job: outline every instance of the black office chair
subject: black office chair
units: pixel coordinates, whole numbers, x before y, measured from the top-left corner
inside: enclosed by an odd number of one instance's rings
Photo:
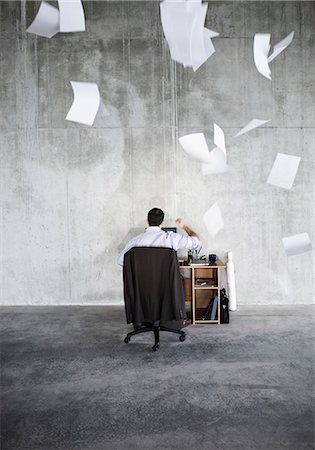
[[[132,336],[150,331],[154,332],[155,342],[152,348],[155,352],[159,347],[159,331],[165,331],[178,334],[180,342],[185,340],[185,332],[180,329],[186,316],[185,311],[185,300],[182,279],[179,268],[176,251],[170,248],[152,247],[136,247],[129,250],[124,256],[124,263],[123,272],[125,307],[126,317],[127,323],[133,323],[135,329],[125,337],[124,342],[128,343]],[[165,326],[170,323],[178,325],[173,327]]]

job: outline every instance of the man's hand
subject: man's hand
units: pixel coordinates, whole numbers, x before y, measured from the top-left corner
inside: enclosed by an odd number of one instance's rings
[[[177,218],[175,221],[176,224],[186,232],[189,236],[193,236],[199,239],[198,235],[192,230],[188,227],[182,218]]]
[[[175,222],[180,228],[184,229],[184,228],[186,225],[183,219],[181,218],[177,218],[175,221]]]

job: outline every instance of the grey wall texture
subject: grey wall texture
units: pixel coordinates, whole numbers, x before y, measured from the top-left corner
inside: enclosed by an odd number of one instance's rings
[[[166,225],[171,226],[178,215],[200,234],[206,252],[216,253],[224,259],[228,250],[233,252],[236,269],[237,298],[239,304],[312,303],[312,253],[287,258],[282,247],[281,237],[307,231],[313,241],[314,209],[312,195],[314,188],[314,1],[231,1],[210,1],[205,26],[221,34],[213,40],[216,52],[196,73],[171,61],[161,28],[158,1],[85,1],[86,33],[58,34],[50,40],[25,33],[39,6],[38,2],[1,1],[0,6],[1,190],[2,210],[1,233],[1,304],[93,304],[122,302],[122,273],[115,263],[116,256],[127,240],[144,229],[147,210],[157,205],[166,211]],[[222,126],[226,136],[228,163],[231,169],[227,174],[202,176],[200,164],[188,158],[178,143],[178,137],[191,132],[204,132],[210,147],[213,140],[213,121]],[[111,115],[88,127],[64,121],[73,100],[70,80],[96,82]],[[271,32],[273,45],[292,31],[296,32],[292,44],[271,63],[272,83],[257,73],[253,59],[253,37],[256,32]],[[265,183],[278,151],[302,157],[294,188],[290,192]],[[219,203],[226,227],[212,240],[207,232],[201,216],[215,202]],[[253,118],[272,119],[268,124],[237,139],[232,136]]]

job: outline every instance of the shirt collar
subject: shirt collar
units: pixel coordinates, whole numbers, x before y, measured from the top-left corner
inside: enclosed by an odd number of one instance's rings
[[[162,231],[160,227],[158,226],[148,226],[145,230],[145,232],[160,232]]]

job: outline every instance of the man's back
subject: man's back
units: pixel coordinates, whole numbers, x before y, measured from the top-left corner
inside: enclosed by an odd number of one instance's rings
[[[123,266],[124,260],[124,254],[129,250],[134,247],[158,247],[171,248],[175,250],[186,249],[196,249],[201,246],[201,244],[198,238],[193,236],[187,236],[170,231],[166,232],[161,229],[160,226],[149,226],[143,233],[130,240],[122,251],[119,255],[117,259],[117,264]]]

